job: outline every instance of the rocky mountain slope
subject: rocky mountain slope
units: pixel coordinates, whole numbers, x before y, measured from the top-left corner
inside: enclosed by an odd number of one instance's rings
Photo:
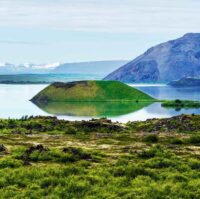
[[[71,63],[67,63],[61,64],[53,70],[51,71],[52,73],[61,74],[67,74],[71,73],[76,74],[101,74],[105,75],[112,72],[114,70],[129,62],[126,60],[114,60],[112,61],[97,61],[89,62]]]
[[[105,80],[118,80],[124,82],[166,82],[179,79],[185,77],[200,77],[200,33],[189,33],[178,39],[169,41],[158,45],[149,49],[142,55],[125,65],[105,77]]]

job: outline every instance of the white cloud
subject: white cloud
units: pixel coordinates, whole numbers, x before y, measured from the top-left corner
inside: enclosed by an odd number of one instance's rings
[[[53,69],[60,65],[60,62],[55,62],[57,63],[51,63],[44,65],[34,65],[33,68],[36,69]]]
[[[6,63],[2,62],[0,62],[0,67],[5,67],[6,65]]]
[[[85,31],[124,32],[195,32],[200,31],[200,1],[198,0],[120,0],[27,0],[0,0],[0,26],[17,27],[45,28],[58,29],[63,29],[73,31]]]

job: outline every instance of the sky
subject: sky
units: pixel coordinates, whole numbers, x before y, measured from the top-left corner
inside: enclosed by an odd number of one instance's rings
[[[163,42],[180,37],[189,32],[200,32],[200,0],[0,0],[0,63],[7,62],[19,64],[22,63],[36,63],[69,62],[94,61],[103,60],[132,60],[150,47]]]

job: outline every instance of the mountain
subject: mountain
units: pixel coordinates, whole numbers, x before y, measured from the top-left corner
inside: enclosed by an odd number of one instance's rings
[[[57,73],[63,74],[61,73],[74,74],[100,74],[105,75],[120,67],[128,62],[127,60],[116,60],[112,61],[99,61],[89,62],[71,63],[65,63],[60,65],[50,72],[58,74]]]
[[[102,77],[107,74],[118,68],[128,62],[129,61],[121,60],[116,60],[112,61],[102,61],[90,62],[70,63],[60,63],[38,64],[28,64],[30,63],[21,64],[17,65],[9,63],[0,63],[0,74],[49,74],[47,73],[56,74],[97,74],[102,75]]]
[[[188,77],[186,78],[182,78],[179,80],[170,82],[168,85],[175,87],[200,87],[200,78],[194,78]]]
[[[148,95],[136,89],[118,81],[74,81],[76,82],[62,83],[54,83],[49,86],[37,94],[32,100],[36,104],[42,103],[55,102],[90,102],[115,101],[113,102],[122,101],[153,101],[154,99]]]
[[[178,39],[169,41],[158,45],[153,47],[148,50],[143,54],[132,61],[126,64],[110,74],[103,79],[108,80],[118,80],[124,82],[167,82],[185,77],[200,77],[200,33],[189,33]]]

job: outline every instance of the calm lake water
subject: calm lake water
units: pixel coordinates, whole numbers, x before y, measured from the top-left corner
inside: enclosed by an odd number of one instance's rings
[[[60,118],[70,120],[76,120],[89,119],[93,117],[99,117],[106,116],[114,121],[127,122],[127,121],[144,120],[151,118],[163,118],[181,114],[190,114],[194,113],[196,114],[200,114],[200,109],[184,109],[178,110],[162,108],[160,103],[147,104],[125,103],[117,103],[113,104],[105,103],[84,103],[56,104],[54,103],[44,107],[38,107],[31,102],[29,100],[40,91],[48,85],[8,85],[0,84],[0,118],[20,118],[25,115],[56,115]],[[181,99],[200,100],[200,88],[173,88],[168,86],[162,85],[132,85],[141,90],[156,98],[161,99]]]

